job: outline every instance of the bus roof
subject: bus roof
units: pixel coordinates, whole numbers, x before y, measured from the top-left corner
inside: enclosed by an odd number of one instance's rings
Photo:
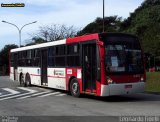
[[[28,46],[17,48],[11,50],[11,52],[15,52],[27,50],[32,49],[34,49],[46,47],[57,45],[66,44],[66,39],[61,40],[55,41],[45,43],[39,44]]]
[[[52,46],[56,45],[67,44],[73,43],[86,41],[91,40],[99,39],[100,38],[98,37],[103,38],[103,35],[110,35],[114,34],[119,35],[117,34],[124,35],[132,36],[134,35],[123,33],[96,33],[92,34],[89,34],[75,37],[71,38],[67,38],[67,39],[60,40],[49,42],[44,43],[40,44],[39,44],[28,46],[17,48],[11,50],[11,52],[15,52],[27,50],[34,49],[43,48]]]
[[[90,34],[76,37],[64,39],[63,40],[59,40],[50,42],[46,42],[46,43],[39,44],[28,46],[17,48],[11,50],[10,52],[17,52],[27,50],[34,49],[43,48],[56,45],[67,44],[79,42],[90,40],[92,40],[98,38],[98,34],[97,33],[95,34]]]

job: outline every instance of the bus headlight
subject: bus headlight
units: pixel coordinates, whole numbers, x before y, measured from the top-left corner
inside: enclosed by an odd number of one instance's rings
[[[111,78],[107,77],[107,82],[108,84],[112,84],[113,82],[113,80]]]
[[[141,77],[140,80],[142,83],[144,81],[144,77]]]

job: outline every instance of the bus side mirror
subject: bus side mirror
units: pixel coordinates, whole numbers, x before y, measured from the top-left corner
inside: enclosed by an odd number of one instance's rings
[[[104,43],[100,41],[99,42],[98,40],[97,45],[102,46],[104,46]]]

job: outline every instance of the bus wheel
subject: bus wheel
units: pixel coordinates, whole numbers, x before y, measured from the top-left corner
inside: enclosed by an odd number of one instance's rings
[[[80,87],[77,79],[75,78],[71,80],[70,87],[70,91],[72,96],[76,97],[80,97]]]
[[[31,83],[30,76],[27,75],[25,81],[25,86],[27,87],[31,86]]]
[[[20,86],[24,87],[25,85],[23,73],[20,77]]]

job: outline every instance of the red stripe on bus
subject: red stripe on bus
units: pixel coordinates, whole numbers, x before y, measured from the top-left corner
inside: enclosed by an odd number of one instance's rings
[[[54,76],[48,76],[46,77],[57,78],[64,78],[66,77]],[[42,75],[32,74],[30,75],[35,76],[40,76]]]
[[[42,76],[40,75],[34,74],[30,74],[30,75],[35,76]]]
[[[64,78],[66,77],[56,76],[49,76],[47,77],[56,78]]]

